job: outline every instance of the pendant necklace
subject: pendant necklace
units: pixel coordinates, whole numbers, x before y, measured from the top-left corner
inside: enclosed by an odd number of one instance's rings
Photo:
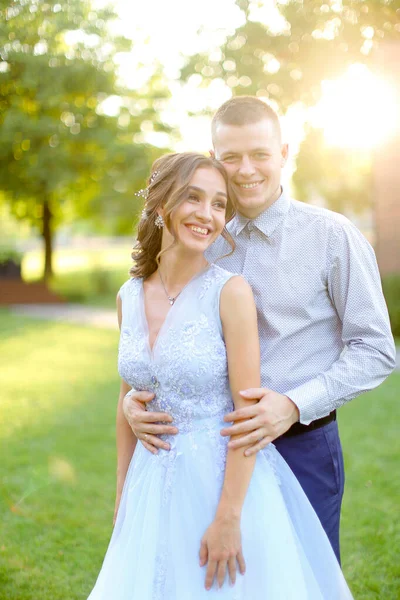
[[[181,293],[192,280],[193,278],[185,285],[175,297],[172,297],[169,295],[165,285],[159,268],[158,268],[157,272],[158,272],[161,283],[165,293],[171,306],[174,305],[175,302]],[[208,264],[206,268],[208,268]]]
[[[168,292],[166,288],[163,280],[161,274],[160,269],[158,269],[158,272],[162,286],[170,304],[172,306],[175,302],[178,297],[182,291],[182,290],[174,297],[169,296]]]

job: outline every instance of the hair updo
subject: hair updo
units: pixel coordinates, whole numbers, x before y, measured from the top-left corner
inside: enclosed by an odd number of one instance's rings
[[[200,168],[213,168],[220,172],[228,186],[227,174],[223,166],[216,160],[197,153],[186,152],[165,155],[154,162],[148,182],[145,206],[138,227],[137,239],[133,249],[132,256],[134,264],[130,270],[131,276],[147,278],[158,269],[158,261],[161,251],[162,235],[163,229],[156,226],[155,221],[158,215],[158,209],[163,208],[164,212],[163,218],[167,228],[172,234],[171,223],[171,214],[185,199],[187,189],[196,170]],[[228,191],[228,200],[226,212],[226,222],[234,216],[234,208]],[[222,234],[234,251],[235,244],[229,233],[224,226]]]

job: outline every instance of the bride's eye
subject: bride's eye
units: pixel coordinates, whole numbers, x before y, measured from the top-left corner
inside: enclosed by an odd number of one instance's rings
[[[195,194],[189,194],[188,199],[188,200],[193,201],[198,201],[199,199],[197,195]]]
[[[225,210],[227,205],[226,204],[224,201],[218,201],[214,203],[214,207],[215,205],[217,208]]]

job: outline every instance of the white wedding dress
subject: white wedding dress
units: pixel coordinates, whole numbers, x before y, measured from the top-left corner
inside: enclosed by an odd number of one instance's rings
[[[120,292],[123,312],[119,354],[119,373],[126,382],[137,390],[148,390],[157,394],[147,410],[170,412],[179,431],[179,435],[166,437],[172,449],[153,455],[138,442],[126,479],[117,520],[99,577],[89,600],[268,600],[348,600],[352,598],[332,549],[316,515],[292,472],[272,444],[259,453],[242,512],[241,528],[243,551],[247,568],[244,576],[239,575],[233,588],[227,581],[221,590],[204,588],[206,569],[199,566],[200,540],[213,519],[222,489],[228,440],[220,435],[224,415],[232,409],[227,370],[227,360],[219,313],[219,301],[221,290],[232,274],[212,264],[186,286],[170,310],[152,349],[149,347],[142,279],[131,279],[123,285]]]

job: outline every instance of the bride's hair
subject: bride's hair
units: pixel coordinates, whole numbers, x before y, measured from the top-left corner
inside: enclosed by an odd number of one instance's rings
[[[145,192],[146,202],[138,228],[137,240],[133,248],[132,257],[134,264],[130,270],[131,276],[147,278],[157,270],[161,251],[162,233],[163,229],[156,226],[155,221],[158,216],[158,209],[163,208],[163,217],[165,225],[169,231],[173,234],[171,223],[171,216],[173,212],[185,199],[187,189],[196,170],[200,168],[216,169],[220,172],[226,183],[228,191],[228,200],[226,212],[226,223],[234,216],[234,207],[230,196],[226,171],[222,165],[213,158],[209,158],[197,153],[184,152],[165,155],[154,162]],[[225,227],[221,234],[229,244],[233,253],[235,242]]]

